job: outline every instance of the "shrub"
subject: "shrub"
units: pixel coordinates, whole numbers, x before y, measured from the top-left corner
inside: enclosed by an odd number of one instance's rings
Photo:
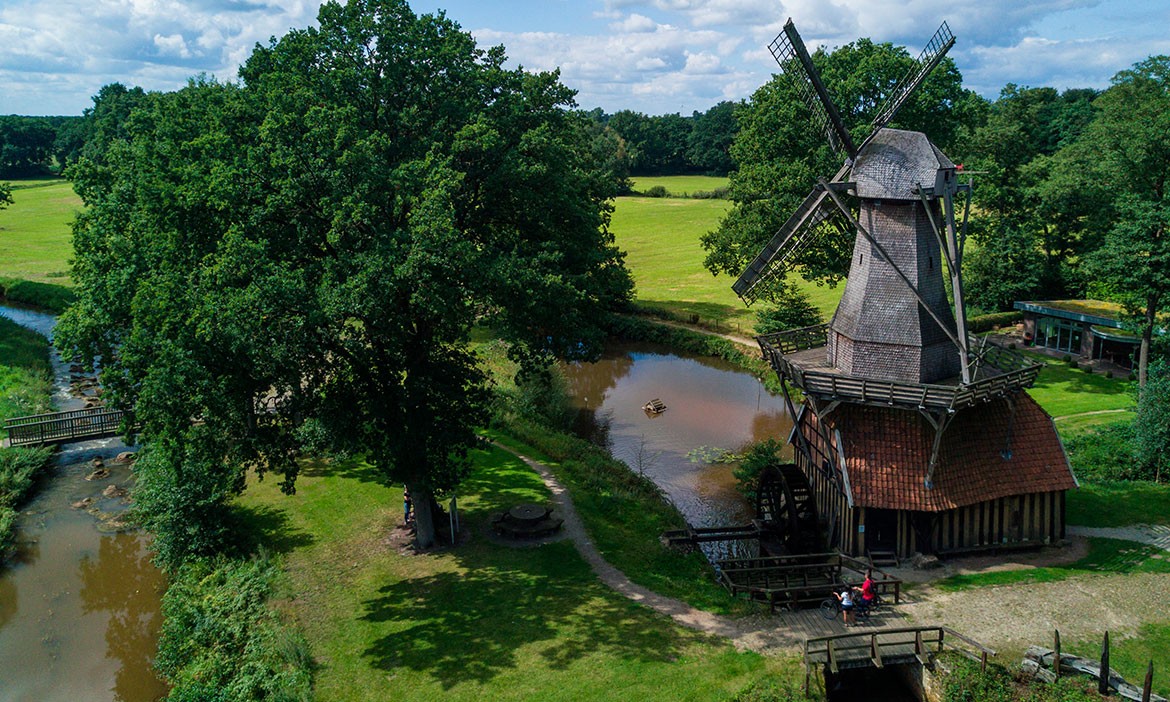
[[[11,544],[13,526],[17,515],[16,508],[24,501],[36,479],[37,475],[49,462],[52,455],[51,449],[43,448],[0,448],[0,552],[5,551]]]
[[[764,469],[781,462],[780,456],[784,446],[784,442],[778,439],[769,439],[752,445],[746,452],[740,466],[733,471],[739,489],[749,500],[754,501],[756,497],[755,490],[757,486],[760,474]]]
[[[1001,312],[979,315],[971,317],[967,320],[968,331],[973,334],[991,331],[995,328],[1017,323],[1023,319],[1023,315],[1022,311],[1010,311],[1008,312]]]
[[[662,185],[658,185],[650,188],[642,193],[642,196],[654,198],[666,198],[671,196],[668,190]]]
[[[56,313],[61,313],[75,301],[75,294],[70,288],[60,285],[7,278],[1,278],[0,283],[0,297],[10,302],[28,305]]]
[[[775,306],[761,308],[757,313],[756,331],[760,334],[766,334],[816,325],[823,323],[823,318],[806,293],[793,283],[787,281],[770,297]]]
[[[1112,370],[1107,370],[1104,375],[1107,379],[1111,379],[1114,378],[1114,374]]]
[[[164,619],[155,666],[173,687],[167,700],[231,702],[250,700],[297,702],[311,700],[311,658],[302,636],[266,605],[279,571],[271,560],[263,555],[250,560],[199,560],[187,564],[174,573],[162,603]]]
[[[1081,479],[1094,480],[1140,480],[1153,479],[1155,475],[1154,469],[1141,467],[1134,454],[1134,431],[1131,422],[1122,422],[1117,424],[1107,425],[1092,431],[1074,434],[1064,439],[1065,447],[1075,474]]]
[[[1066,354],[1061,357],[1062,362],[1068,363],[1072,361],[1073,360],[1071,356],[1072,355]]]

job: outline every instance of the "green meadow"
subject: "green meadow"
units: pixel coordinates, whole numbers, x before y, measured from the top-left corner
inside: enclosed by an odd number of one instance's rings
[[[82,206],[81,199],[75,194],[69,181],[61,178],[12,181],[12,205],[0,211],[0,277],[64,285],[70,285],[68,262],[71,257],[71,223]]]
[[[706,254],[699,241],[703,235],[715,229],[732,204],[730,200],[675,197],[661,198],[626,196],[617,199],[611,227],[620,248],[627,252],[626,262],[634,278],[636,300],[640,305],[663,309],[682,319],[697,318],[701,324],[748,335],[754,327],[756,307],[749,308],[730,290],[735,278],[724,275],[713,276],[702,264]],[[660,184],[670,193],[678,194],[721,187],[727,180],[700,176],[635,178],[635,189],[641,191]],[[844,289],[821,287],[794,277],[809,295],[813,303],[829,319]]]
[[[402,529],[401,485],[389,485],[365,463],[313,461],[303,468],[295,496],[284,496],[274,480],[252,484],[239,502],[270,548],[282,554],[287,574],[287,591],[278,605],[301,625],[317,662],[315,692],[318,700],[467,700],[707,700],[728,698],[760,676],[781,675],[795,680],[798,663],[793,657],[769,657],[739,652],[727,640],[688,630],[603,586],[568,540],[527,547],[507,546],[491,536],[490,515],[520,501],[547,502],[551,496],[537,475],[512,454],[493,447],[476,452],[475,472],[460,489],[459,512],[469,540],[457,548],[420,556],[407,549],[408,536]]]
[[[645,176],[632,178],[632,189],[637,192],[645,192],[656,187],[661,187],[674,196],[689,196],[696,193],[708,193],[727,188],[729,179],[725,177],[686,175],[684,176]]]

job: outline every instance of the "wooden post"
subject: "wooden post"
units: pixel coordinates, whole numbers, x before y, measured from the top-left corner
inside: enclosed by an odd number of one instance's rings
[[[1053,669],[1056,679],[1060,680],[1061,656],[1061,643],[1059,631],[1058,629],[1054,631],[1054,658]]]
[[[1150,659],[1143,687],[1142,698],[1142,702],[1150,702],[1152,692],[1153,672],[1153,661]]]
[[[1098,686],[1098,692],[1103,696],[1107,694],[1109,689],[1109,635],[1107,630],[1104,635],[1102,648]]]

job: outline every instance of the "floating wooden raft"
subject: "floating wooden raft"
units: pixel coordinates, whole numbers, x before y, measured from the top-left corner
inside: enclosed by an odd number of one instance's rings
[[[644,411],[655,414],[659,414],[663,412],[667,409],[665,404],[658,398],[656,398],[646,403],[643,407]]]

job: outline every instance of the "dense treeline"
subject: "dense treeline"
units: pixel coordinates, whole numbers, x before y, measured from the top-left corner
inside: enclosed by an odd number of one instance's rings
[[[0,117],[0,178],[14,178],[57,173],[76,159],[86,138],[85,128],[86,122],[81,116],[70,116],[33,117],[10,115]]]
[[[653,116],[630,110],[623,110],[610,115],[597,108],[587,113],[592,120],[602,128],[613,133],[619,141],[620,157],[631,175],[687,174],[726,175],[734,166],[730,152],[737,130],[736,112],[742,104],[724,101],[717,104],[705,112],[694,111],[691,116],[685,117],[677,113]]]

